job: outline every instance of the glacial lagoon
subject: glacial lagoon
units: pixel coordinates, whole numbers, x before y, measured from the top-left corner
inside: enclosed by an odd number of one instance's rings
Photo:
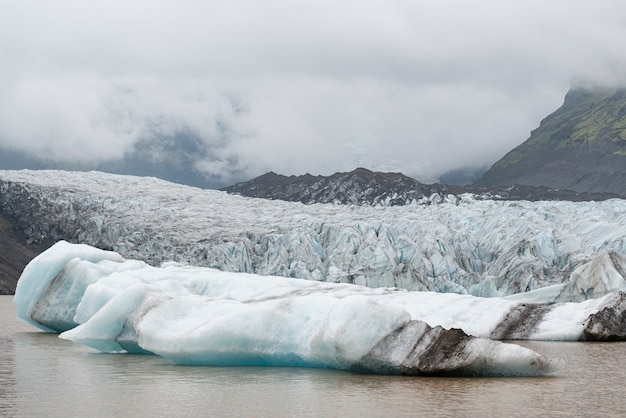
[[[521,342],[521,344],[549,357],[559,357],[567,363],[565,369],[551,377],[500,378],[409,377],[362,374],[325,369],[293,368],[179,366],[153,355],[103,354],[84,346],[60,339],[56,334],[46,334],[16,319],[15,306],[11,296],[0,296],[0,416],[14,417],[121,416],[351,416],[365,417],[414,416],[621,416],[626,409],[623,382],[626,377],[626,343]]]

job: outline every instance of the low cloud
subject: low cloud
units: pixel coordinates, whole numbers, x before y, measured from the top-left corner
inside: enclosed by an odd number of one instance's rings
[[[620,0],[527,2],[484,0],[474,2],[404,1],[290,2],[286,1],[172,2],[78,2],[62,0],[53,4],[27,0],[0,6],[0,23],[5,34],[0,41],[0,146],[54,161],[96,163],[125,157],[142,141],[190,132],[210,150],[199,156],[192,168],[224,182],[246,179],[270,170],[286,174],[328,174],[364,166],[375,170],[400,171],[430,181],[446,170],[460,167],[489,165],[528,137],[539,121],[560,106],[570,85],[626,85],[626,54],[621,41],[626,38],[626,13]]]

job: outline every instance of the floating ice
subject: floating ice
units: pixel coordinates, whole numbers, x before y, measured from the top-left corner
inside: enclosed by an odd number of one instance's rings
[[[48,330],[62,332],[61,337],[107,352],[147,352],[157,354],[176,363],[206,365],[268,365],[325,367],[382,373],[423,374],[536,375],[553,372],[559,368],[558,362],[546,359],[533,351],[514,345],[471,336],[458,328],[467,328],[485,334],[498,325],[499,320],[515,303],[501,298],[485,299],[462,295],[413,292],[383,288],[373,289],[354,285],[325,283],[280,277],[266,277],[170,264],[158,269],[137,261],[125,261],[113,253],[60,242],[31,262],[20,279],[15,298],[20,318]]]

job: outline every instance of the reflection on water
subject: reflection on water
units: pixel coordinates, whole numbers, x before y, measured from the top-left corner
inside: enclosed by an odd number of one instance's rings
[[[566,369],[558,376],[539,378],[428,378],[368,375],[321,369],[247,367],[201,367],[172,365],[157,356],[103,354],[58,338],[53,334],[45,334],[15,320],[15,309],[11,297],[0,298],[0,416],[249,416],[534,416],[540,415],[575,416],[600,416],[621,415],[626,406],[622,381],[626,376],[626,343],[550,343],[528,342],[523,344],[550,357],[562,357],[567,363]]]

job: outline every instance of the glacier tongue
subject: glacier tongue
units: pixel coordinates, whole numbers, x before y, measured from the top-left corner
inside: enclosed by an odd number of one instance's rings
[[[483,296],[503,296],[567,283],[575,270],[606,255],[626,253],[626,202],[621,200],[597,202],[516,202],[472,201],[470,197],[430,206],[366,207],[331,205],[314,205],[244,198],[217,191],[196,189],[150,178],[56,171],[0,171],[0,211],[15,218],[32,240],[64,240],[116,251],[126,258],[140,259],[154,266],[169,261],[230,271],[295,277],[319,281],[351,283],[373,287],[397,287],[413,290],[465,293]],[[622,289],[623,270],[616,269],[603,288],[586,286],[583,292],[563,292],[558,300],[564,301],[568,293],[574,301],[601,295],[612,290]],[[584,277],[572,278],[582,284]]]
[[[562,366],[558,360],[547,359],[529,349],[471,336],[461,330],[432,326],[414,316],[422,307],[442,317],[453,316],[459,324],[470,323],[487,311],[510,306],[510,302],[466,296],[402,291],[397,289],[375,289],[353,285],[326,283],[280,277],[267,277],[170,264],[158,269],[142,262],[121,260],[108,252],[60,242],[32,261],[20,279],[15,298],[21,319],[39,324],[43,329],[62,332],[61,337],[107,352],[153,353],[180,364],[214,365],[259,365],[329,367],[349,370],[395,374],[530,375],[541,375],[557,371]],[[463,313],[445,308],[469,297]],[[491,301],[497,304],[484,310],[479,301]],[[63,268],[53,268],[65,262]],[[44,291],[32,291],[45,286]]]

